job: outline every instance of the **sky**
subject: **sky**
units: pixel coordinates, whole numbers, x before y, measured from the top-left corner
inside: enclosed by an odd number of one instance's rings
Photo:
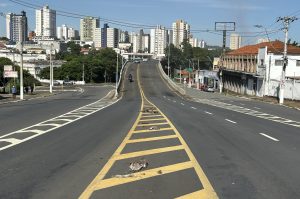
[[[140,0],[52,0],[22,0],[23,3],[28,4],[28,3],[42,6],[48,4],[51,9],[79,14],[83,15],[100,17],[101,28],[107,19],[130,23],[149,25],[153,26],[160,25],[171,28],[172,23],[178,19],[182,19],[190,25],[194,37],[205,40],[208,45],[222,45],[222,32],[214,31],[215,27],[215,22],[236,22],[236,32],[243,37],[243,45],[255,44],[258,38],[266,38],[284,40],[284,34],[281,29],[284,25],[280,22],[276,22],[278,17],[291,16],[296,16],[300,18],[300,13],[299,0],[287,0],[283,1],[267,0],[150,0],[146,1]],[[16,3],[15,2],[21,0],[0,0],[0,12],[5,13],[19,13],[24,9],[27,13],[30,31],[35,29],[35,10]],[[72,18],[57,15],[57,26],[61,26],[62,24],[66,24],[79,30],[80,19]],[[293,41],[300,43],[300,19],[290,24],[289,37]],[[0,16],[0,36],[5,36],[5,18]],[[137,28],[119,26],[115,24],[110,24],[110,27],[120,28],[124,30],[139,32]],[[263,28],[257,28],[253,25],[262,25]],[[146,28],[144,32],[150,32]],[[227,41],[227,47],[230,42]]]

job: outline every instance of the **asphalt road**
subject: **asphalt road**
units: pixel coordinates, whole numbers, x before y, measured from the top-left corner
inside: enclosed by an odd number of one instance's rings
[[[158,73],[155,62],[150,61],[137,64],[129,64],[125,77],[132,73],[134,82],[130,83],[125,79],[121,92],[122,96],[121,100],[110,106],[69,124],[0,152],[0,198],[79,198],[144,198],[173,198],[183,196],[190,198],[217,198],[216,193],[219,198],[300,198],[300,183],[299,128],[282,123],[257,117],[226,109],[184,99],[168,88]],[[59,115],[97,100],[104,96],[106,89],[90,88],[86,92],[72,96],[68,93],[50,98],[5,105],[1,106],[1,127],[1,134],[23,128]],[[129,172],[130,163],[145,160],[149,164],[139,172]],[[249,106],[261,107],[267,112],[277,114],[275,106],[263,105],[259,102],[252,102]],[[295,110],[283,109],[286,116],[293,116],[292,120],[299,121],[298,112],[289,112]]]

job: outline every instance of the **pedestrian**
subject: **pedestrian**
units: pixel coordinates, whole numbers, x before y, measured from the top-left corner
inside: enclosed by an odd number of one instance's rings
[[[34,87],[33,86],[33,85],[30,86],[31,94],[33,94]]]
[[[29,89],[27,85],[25,88],[26,95],[27,94],[28,94]]]
[[[13,86],[12,89],[12,95],[13,99],[16,99],[16,95],[17,91],[15,86]]]

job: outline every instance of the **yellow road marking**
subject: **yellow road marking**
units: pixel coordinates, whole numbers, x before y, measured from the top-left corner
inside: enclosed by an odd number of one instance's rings
[[[177,135],[169,135],[167,136],[161,136],[148,138],[138,139],[129,140],[127,143],[133,143],[146,142],[159,140],[163,140],[168,139],[177,138]]]
[[[162,115],[149,115],[147,116],[142,116],[142,118],[147,118],[158,117],[162,117]]]
[[[155,121],[164,120],[164,118],[156,118],[154,119],[146,119],[144,120],[142,119],[138,122],[142,122]]]
[[[145,97],[144,93],[140,84],[139,75],[139,66],[138,64],[137,80],[140,91],[142,103],[141,104],[140,112],[134,124],[129,132],[112,156],[101,170],[93,180],[79,197],[81,199],[89,198],[94,191],[101,189],[118,185],[143,179],[174,172],[190,168],[194,168],[204,188],[205,192],[201,192],[201,198],[205,198],[216,199],[218,198],[215,192],[199,164],[186,143],[179,133],[175,127],[165,115],[153,104]],[[114,163],[118,160],[148,155],[161,153],[175,150],[185,150],[190,160],[189,162],[176,164],[154,169],[148,170],[134,174],[135,177],[125,178],[112,178],[103,180],[104,176],[108,173]],[[163,131],[165,130],[173,130],[177,138],[178,138],[182,145],[155,149],[122,154],[121,153],[124,148],[128,144],[133,133],[145,133],[157,131]],[[165,119],[171,127],[154,130],[146,130],[134,131],[142,118],[147,118],[147,117],[151,118],[156,117],[161,117]],[[142,111],[146,101],[147,106],[148,105],[154,106],[161,115],[146,114]],[[194,193],[197,194],[198,192]]]
[[[193,168],[193,166],[192,162],[182,162],[184,163],[180,163],[172,165],[161,167],[144,171],[140,172],[134,173],[129,177],[125,178],[119,178],[115,177],[107,179],[105,179],[99,182],[94,188],[97,190],[106,188],[123,184],[131,182],[145,179],[166,174],[172,173],[178,171],[184,170],[186,169]]]
[[[118,156],[113,156],[112,159],[116,160],[120,160],[125,159],[138,157],[143,156],[156,154],[161,153],[175,151],[179,150],[183,150],[185,148],[181,145],[176,146],[168,147],[153,149],[148,150],[133,152],[124,154],[116,155]]]
[[[139,127],[151,126],[160,125],[165,125],[169,124],[166,122],[162,122],[164,123],[154,123],[146,124],[142,124],[136,125]]]
[[[161,128],[159,129],[155,129],[149,130],[151,129],[147,130],[136,130],[132,132],[134,133],[142,133],[153,132],[162,131],[173,130],[173,128]]]

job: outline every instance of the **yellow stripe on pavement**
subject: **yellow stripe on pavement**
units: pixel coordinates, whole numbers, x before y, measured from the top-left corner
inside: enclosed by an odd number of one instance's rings
[[[127,143],[134,143],[147,142],[152,141],[163,140],[168,139],[177,138],[177,135],[169,135],[167,136],[161,136],[148,138],[138,139],[129,140]]]
[[[190,162],[185,162],[172,165],[157,168],[144,171],[140,172],[134,173],[128,177],[122,178],[115,177],[103,180],[96,184],[94,188],[96,190],[102,189],[127,183],[131,182],[145,179],[153,177],[171,173],[191,168],[193,168],[193,164]]]

